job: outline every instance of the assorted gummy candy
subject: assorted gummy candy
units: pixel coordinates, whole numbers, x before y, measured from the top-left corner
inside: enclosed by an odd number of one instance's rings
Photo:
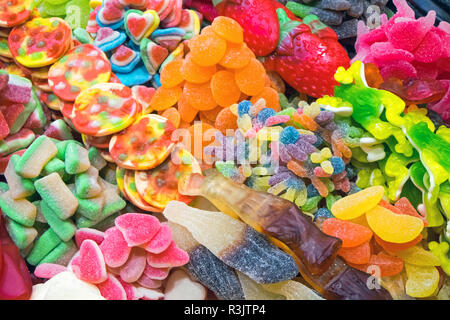
[[[0,0],[0,299],[66,300],[204,300],[449,299],[450,251],[450,134],[449,21],[442,21],[442,12],[430,11],[419,18],[405,0],[320,0],[287,1],[265,0]]]

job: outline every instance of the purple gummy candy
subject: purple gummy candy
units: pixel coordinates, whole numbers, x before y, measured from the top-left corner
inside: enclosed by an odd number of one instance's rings
[[[447,89],[447,91],[445,95],[439,102],[435,103],[430,103],[426,106],[430,109],[440,114],[442,118],[446,123],[450,123],[450,80],[441,80],[440,82],[443,87]]]

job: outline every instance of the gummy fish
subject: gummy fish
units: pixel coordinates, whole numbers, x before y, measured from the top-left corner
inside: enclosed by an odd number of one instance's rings
[[[326,299],[391,299],[389,293],[383,288],[370,290],[367,284],[370,280],[370,275],[350,267],[344,261],[337,257],[337,252],[341,246],[341,240],[324,234],[316,226],[296,205],[286,200],[268,193],[256,191],[223,176],[215,170],[205,170],[205,176],[198,174],[193,174],[178,183],[180,193],[193,196],[200,195],[206,198],[216,206],[221,211],[235,218],[239,218],[254,228],[270,237],[273,242],[296,258],[300,272],[305,280]]]

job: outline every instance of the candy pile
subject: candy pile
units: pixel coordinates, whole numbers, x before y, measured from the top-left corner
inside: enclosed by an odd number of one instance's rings
[[[450,31],[447,21],[435,25],[435,11],[417,19],[405,0],[394,0],[398,12],[383,11],[388,1],[325,0],[294,2],[267,0],[0,0],[0,299],[94,299],[107,300],[234,299],[449,299],[450,271],[450,160],[448,43]]]
[[[401,198],[393,205],[382,199],[384,188],[380,186],[374,186],[343,198],[334,203],[331,209],[334,218],[325,217],[321,219],[321,226],[324,233],[342,239],[342,247],[337,253],[350,265],[365,272],[374,273],[386,283],[397,283],[397,289],[393,297],[398,299],[405,298],[405,294],[417,298],[428,297],[436,293],[440,279],[439,272],[436,267],[441,265],[441,261],[432,252],[425,250],[421,242],[424,226],[428,225],[427,220],[418,214],[407,198]],[[406,279],[406,283],[402,282]]]
[[[414,12],[404,0],[394,1],[398,12],[388,20],[384,18],[382,26],[370,31],[363,23],[359,27],[358,37],[355,46],[357,54],[352,61],[360,60],[366,63],[375,63],[379,68],[384,82],[379,86],[383,89],[393,92],[409,104],[418,104],[429,103],[428,108],[440,114],[444,120],[448,122],[450,118],[448,111],[450,92],[449,86],[450,44],[450,26],[448,22],[442,21],[437,28],[434,25],[437,12],[431,11],[424,17],[415,20]]]
[[[131,300],[144,299],[157,300],[165,296],[160,289],[163,280],[167,277],[171,268],[184,265],[190,259],[184,250],[179,249],[173,241],[171,231],[167,224],[161,224],[154,216],[136,213],[127,213],[115,219],[115,226],[108,228],[104,233],[94,229],[85,228],[77,230],[75,237],[79,249],[70,262],[66,267],[56,264],[47,263],[41,264],[36,268],[34,274],[40,278],[54,278],[57,274],[71,271],[79,280],[96,286],[99,292],[98,296],[111,300]],[[51,299],[47,293],[49,289],[38,288],[40,292],[33,294],[45,299]],[[54,284],[50,283],[41,286],[49,287]],[[73,295],[80,294],[76,291]]]
[[[175,60],[169,63],[161,70],[161,86],[156,92],[150,104],[151,108],[159,112],[176,105],[182,121],[188,124],[194,121],[198,115],[201,120],[213,125],[217,116],[223,109],[249,96],[262,96],[270,98],[274,103],[273,107],[278,109],[278,96],[276,90],[270,87],[270,81],[262,65],[243,41],[243,31],[241,26],[234,20],[224,17],[217,17],[210,26],[202,29],[201,34],[193,38],[188,42],[189,52],[184,59]]]
[[[363,132],[339,120],[335,121],[333,112],[322,109],[315,102],[310,105],[305,102],[299,103],[299,109],[290,106],[277,113],[261,99],[254,104],[248,101],[243,101],[229,108],[237,115],[237,129],[231,137],[218,132],[214,143],[205,148],[205,154],[210,155],[215,159],[215,167],[224,175],[258,190],[265,191],[296,203],[303,211],[311,214],[317,211],[319,203],[323,198],[329,208],[341,195],[353,191],[349,179],[354,177],[353,170],[346,171],[352,153],[344,141],[344,137],[352,135],[353,143],[358,144]]]
[[[129,1],[107,0],[99,4],[91,13],[86,31],[95,36],[93,44],[108,54],[112,69],[116,74],[122,84],[129,86],[144,84],[152,79],[155,85],[159,87],[159,79],[158,70],[171,61],[184,56],[184,46],[182,41],[190,39],[200,32],[201,16],[192,10],[182,9],[182,0],[152,1]]]
[[[324,0],[314,1],[302,0],[304,1],[287,2],[283,1],[288,9],[292,11],[297,16],[303,18],[308,15],[312,14],[317,16],[323,23],[331,27],[337,33],[339,40],[351,38],[357,36],[357,29],[358,21],[363,21],[373,29],[380,25],[380,15],[386,12],[391,14],[390,10],[386,8],[387,0],[358,0],[354,1],[348,0]]]
[[[7,182],[0,197],[0,208],[6,217],[6,226],[11,237],[30,265],[36,265],[48,262],[66,264],[72,257],[76,250],[75,245],[72,240],[77,229],[97,225],[124,208],[126,203],[119,195],[117,187],[107,182],[99,176],[99,171],[106,162],[94,152],[90,152],[82,147],[80,143],[72,140],[58,141],[41,135],[31,144],[21,156],[16,154],[11,157],[4,174]]]

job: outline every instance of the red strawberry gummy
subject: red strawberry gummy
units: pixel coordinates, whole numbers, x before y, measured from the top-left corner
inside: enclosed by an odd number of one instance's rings
[[[324,95],[333,95],[334,87],[337,83],[334,79],[335,70],[340,66],[347,68],[350,64],[350,60],[347,53],[337,40],[335,32],[322,24],[313,15],[301,22],[291,20],[282,9],[276,9],[280,23],[280,33],[282,37],[275,52],[267,58],[264,62],[265,67],[270,71],[275,71],[290,85],[300,92],[315,97],[320,97]]]

